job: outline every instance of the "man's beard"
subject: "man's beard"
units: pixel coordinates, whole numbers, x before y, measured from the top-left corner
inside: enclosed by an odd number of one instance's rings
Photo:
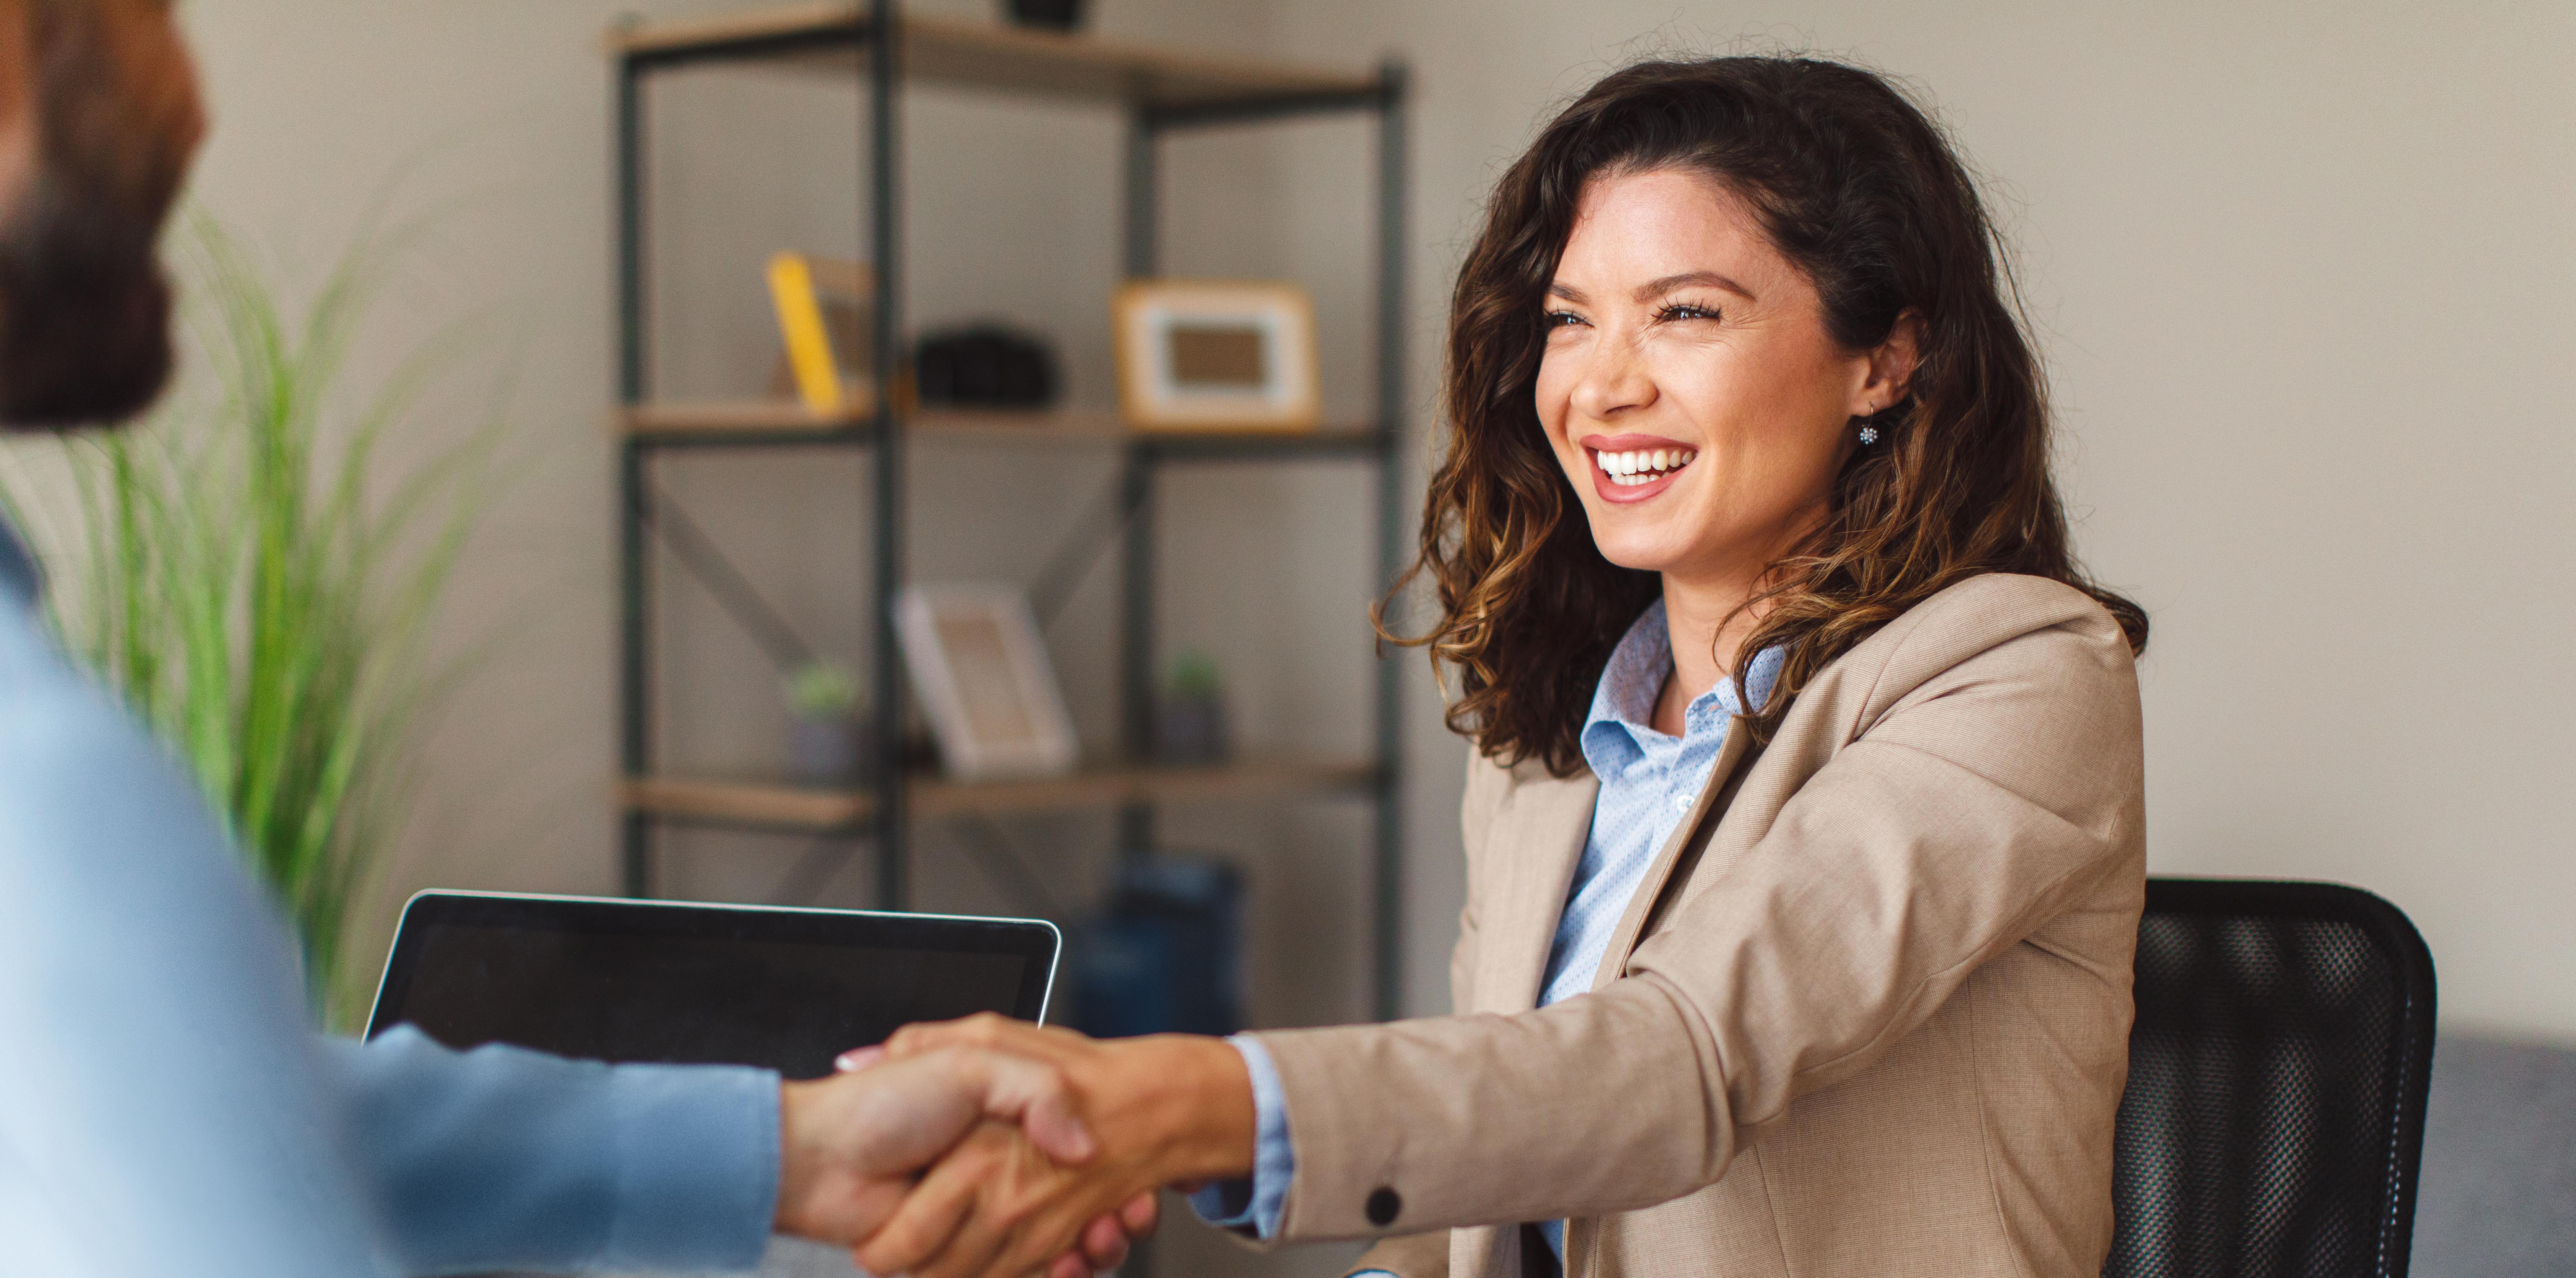
[[[138,216],[109,202],[72,200],[56,173],[40,170],[0,230],[0,427],[58,427],[118,421],[140,411],[158,395],[173,364],[169,330],[171,291],[153,254],[159,216]]]

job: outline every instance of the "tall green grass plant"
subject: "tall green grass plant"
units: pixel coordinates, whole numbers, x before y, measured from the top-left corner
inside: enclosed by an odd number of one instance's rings
[[[298,926],[316,1009],[346,1010],[343,961],[351,918],[396,828],[409,746],[430,695],[444,680],[423,661],[427,622],[480,509],[491,426],[400,470],[386,465],[381,444],[420,405],[425,384],[451,360],[447,344],[432,341],[371,389],[348,386],[347,364],[385,249],[364,239],[341,260],[298,319],[230,236],[203,216],[191,220],[181,274],[186,319],[183,388],[136,427],[66,438],[65,470],[76,515],[35,528],[56,569],[55,620],[68,650],[91,666],[191,766],[211,805],[228,817],[237,846]]]

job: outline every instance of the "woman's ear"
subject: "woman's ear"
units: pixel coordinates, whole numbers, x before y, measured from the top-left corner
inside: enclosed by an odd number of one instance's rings
[[[1883,410],[1903,400],[1910,392],[1912,378],[1919,364],[1925,327],[1919,311],[1909,308],[1900,314],[1886,339],[1869,353],[1869,369],[1863,392],[1867,406],[1861,416]]]

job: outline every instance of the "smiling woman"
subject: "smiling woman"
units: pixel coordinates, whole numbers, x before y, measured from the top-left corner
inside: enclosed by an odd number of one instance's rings
[[[2092,1278],[2111,1244],[2111,1139],[2125,1073],[2131,968],[2144,889],[2141,741],[2134,664],[2146,619],[2076,567],[2050,470],[2043,384],[1968,173],[1926,116],[1875,75],[1820,60],[1735,58],[1642,64],[1610,75],[1557,117],[1502,180],[1454,294],[1447,367],[1448,448],[1426,503],[1420,560],[1441,608],[1422,644],[1460,675],[1449,723],[1475,740],[1463,813],[1468,894],[1452,970],[1455,1016],[1372,1026],[1105,1042],[994,1021],[904,1030],[894,1055],[977,1043],[1052,1061],[1085,1097],[1104,1155],[1078,1176],[975,1150],[936,1169],[862,1257],[875,1272],[1016,1273],[1141,1185],[1234,1177],[1196,1200],[1202,1214],[1270,1240],[1388,1236],[1359,1265],[1400,1278],[1935,1273]]]

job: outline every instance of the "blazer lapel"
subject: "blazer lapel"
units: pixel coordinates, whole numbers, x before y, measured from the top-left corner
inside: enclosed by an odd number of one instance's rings
[[[1500,889],[1495,895],[1496,915],[1482,926],[1487,964],[1476,980],[1476,1008],[1468,1010],[1508,1013],[1534,1009],[1569,885],[1587,840],[1599,789],[1598,780],[1587,771],[1570,778],[1540,777],[1515,784],[1493,828],[1490,848],[1503,859]]]
[[[1733,723],[1691,812],[1674,828],[1629,902],[1605,950],[1592,988],[1599,990],[1622,975],[1626,959],[1636,945],[1644,922],[1661,896],[1684,849],[1690,847],[1748,754],[1753,733],[1748,722],[1739,715]]]

